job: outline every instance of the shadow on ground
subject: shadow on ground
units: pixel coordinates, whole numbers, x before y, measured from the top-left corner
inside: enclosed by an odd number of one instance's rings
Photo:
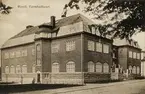
[[[66,87],[64,88],[70,87],[79,86],[81,85],[71,85],[59,84],[53,85],[55,84],[30,84],[16,85],[11,85],[13,84],[8,85],[4,84],[0,84],[0,94],[3,93],[7,93],[5,94],[12,93],[25,92],[30,91],[43,90],[48,89],[46,90],[51,89],[63,88]]]

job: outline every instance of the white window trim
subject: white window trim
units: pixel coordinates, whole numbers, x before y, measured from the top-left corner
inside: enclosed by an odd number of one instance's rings
[[[66,72],[70,73],[74,73],[75,71],[75,62],[71,61],[70,60],[67,64],[66,62]]]
[[[95,51],[95,42],[91,40],[88,40],[88,50],[91,51]]]
[[[56,63],[52,63],[52,73],[59,73],[60,69],[60,67],[59,63],[55,62]]]
[[[108,63],[104,63],[103,66],[103,72],[105,73],[109,73],[109,65]],[[106,69],[107,67],[108,69],[108,70]]]
[[[101,73],[102,73],[102,68],[103,70],[102,65],[100,62],[97,62],[96,65],[96,72]]]
[[[95,65],[94,62],[90,61],[88,63],[88,72],[95,72],[95,68],[94,70]]]

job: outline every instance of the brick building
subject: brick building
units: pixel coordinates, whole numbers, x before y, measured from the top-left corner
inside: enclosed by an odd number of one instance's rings
[[[120,74],[121,72],[126,74],[126,76],[130,79],[132,79],[137,76],[140,76],[141,72],[141,50],[137,42],[132,39],[121,39],[118,38],[114,39],[113,45],[116,47],[114,47],[116,51],[115,52],[115,53],[117,57],[114,59],[117,60],[113,62],[117,65],[117,66],[119,69]]]
[[[57,21],[53,15],[51,18],[51,22],[42,24],[38,26],[27,26],[25,30],[16,35],[5,42],[1,49],[2,53],[2,81],[11,81],[19,83],[31,83],[35,78],[35,82],[40,83],[51,83],[56,84],[60,83],[67,84],[82,84],[85,82],[94,82],[100,80],[105,80],[110,79],[111,68],[112,64],[112,54],[113,40],[101,36],[99,31],[94,27],[93,27],[95,23],[90,20],[82,15],[80,14],[75,15],[58,20]],[[127,68],[127,66],[123,65]]]
[[[141,54],[141,76],[144,76],[145,78],[145,51],[142,51]]]

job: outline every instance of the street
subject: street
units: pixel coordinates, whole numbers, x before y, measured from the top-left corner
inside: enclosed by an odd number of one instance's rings
[[[131,81],[118,82],[114,83],[102,84],[86,84],[85,86],[71,87],[67,88],[55,89],[46,90],[34,91],[29,92],[17,93],[20,94],[145,94],[145,80],[129,80]]]

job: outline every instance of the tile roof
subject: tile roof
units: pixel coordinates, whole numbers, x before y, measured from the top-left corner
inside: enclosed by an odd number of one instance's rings
[[[81,14],[77,14],[75,15],[70,16],[57,20],[56,21],[56,28],[60,28],[59,27],[68,25],[82,21],[83,21],[84,26],[90,25],[91,24],[95,24],[95,23],[86,17]],[[38,26],[33,27],[29,28],[26,29],[19,33],[13,37],[12,38],[22,37],[23,36],[32,34],[37,32],[41,29],[38,27],[42,25],[49,26],[50,25],[50,21],[49,23],[45,23]],[[49,29],[48,31],[50,31]]]
[[[22,43],[32,42],[33,39],[34,41],[34,35],[33,37],[31,36],[31,39],[30,36],[28,41],[27,38],[25,42],[25,40],[21,41],[26,36],[32,35],[36,33],[40,31],[46,31],[51,32],[51,31],[48,27],[47,29],[45,28],[41,29],[43,28],[39,28],[39,26],[45,25],[46,26],[50,26],[50,21],[49,23],[45,23],[38,26],[31,27],[27,28],[11,38],[5,42],[3,46],[1,47],[3,48],[10,47],[15,45],[24,44]],[[56,20],[56,26],[55,30],[57,30],[59,27],[69,25],[74,23],[81,22],[82,20],[85,29],[86,28],[87,28],[88,25],[95,24],[95,23],[86,17],[80,14],[76,14],[76,15],[69,16],[58,20]]]

